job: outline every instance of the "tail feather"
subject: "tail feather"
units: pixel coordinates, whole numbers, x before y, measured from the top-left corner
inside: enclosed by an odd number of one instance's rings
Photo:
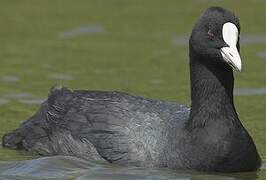
[[[45,130],[45,128],[46,124],[44,122],[42,118],[44,115],[47,109],[47,101],[45,101],[41,106],[41,107],[38,112],[27,121],[23,123],[16,129],[14,131],[4,135],[2,141],[2,143],[3,147],[7,147],[13,149],[24,149],[28,150],[28,148],[26,148],[31,146],[34,140],[36,141],[36,138],[41,139],[45,137],[47,137]]]
[[[66,88],[62,87],[60,88],[55,88],[51,89],[48,100],[43,103],[37,113],[30,118],[30,119],[23,123],[16,129],[14,131],[4,135],[2,141],[3,147],[14,149],[37,150],[41,154],[48,154],[52,152],[52,150],[48,142],[52,140],[50,137],[52,134],[54,129],[60,124],[60,120],[66,112],[66,108],[67,103],[71,98],[71,91]]]

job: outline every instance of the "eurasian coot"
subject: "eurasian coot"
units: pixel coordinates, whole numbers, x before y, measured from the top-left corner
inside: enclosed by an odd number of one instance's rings
[[[76,156],[87,159],[95,159],[125,165],[132,165],[150,167],[168,167],[174,169],[190,169],[194,170],[228,172],[256,170],[260,165],[260,158],[252,139],[241,123],[236,112],[233,101],[233,88],[234,84],[233,69],[241,72],[241,60],[239,54],[239,36],[240,30],[239,21],[231,11],[218,7],[211,7],[200,17],[194,27],[190,38],[189,46],[191,88],[191,108],[171,102],[167,102],[135,96],[120,92],[91,91],[79,90],[72,91],[66,88],[56,88],[52,89],[47,100],[42,105],[37,113],[17,129],[3,137],[3,146],[15,149],[24,149],[37,152],[42,155],[67,155]]]

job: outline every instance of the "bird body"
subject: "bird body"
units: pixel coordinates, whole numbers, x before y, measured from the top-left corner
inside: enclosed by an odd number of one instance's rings
[[[18,148],[20,145],[29,150],[35,150],[44,155],[52,155],[61,154],[78,156],[87,159],[104,159],[108,161],[123,164],[154,166],[155,163],[158,166],[166,166],[158,161],[166,143],[173,144],[169,140],[167,136],[171,134],[181,132],[189,113],[189,108],[183,105],[179,105],[175,103],[154,100],[119,92],[93,91],[72,91],[66,88],[55,89],[51,90],[51,92],[47,101],[43,103],[38,113],[25,123],[14,133],[18,136],[9,136],[12,137],[20,137],[24,140],[17,140],[20,144],[12,144],[13,148]],[[34,126],[41,127],[36,130]],[[27,134],[22,136],[19,134]]]
[[[233,70],[241,71],[241,60],[239,54],[239,35],[240,29],[238,20],[230,11],[217,7],[211,7],[199,19],[193,29],[190,39],[189,49],[190,63],[191,93],[191,108],[175,103],[149,99],[120,92],[90,91],[77,90],[73,91],[66,88],[56,88],[52,89],[47,100],[42,105],[40,109],[36,114],[14,131],[4,136],[3,141],[4,146],[15,149],[24,149],[37,152],[42,155],[70,155],[88,159],[106,161],[123,165],[132,165],[150,167],[168,167],[174,169],[187,169],[203,171],[231,172],[256,170],[260,165],[260,158],[252,139],[239,120],[233,101],[233,91],[234,83]]]

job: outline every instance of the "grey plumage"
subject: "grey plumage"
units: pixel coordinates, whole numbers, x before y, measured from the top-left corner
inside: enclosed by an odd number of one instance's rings
[[[17,136],[26,132],[27,135],[21,135],[22,140],[17,144],[12,144],[13,148],[25,147],[28,150],[33,150],[38,152],[43,155],[50,155],[63,154],[72,155],[88,159],[104,159],[110,162],[114,162],[124,164],[151,166],[166,166],[166,164],[158,161],[164,150],[165,145],[174,143],[169,141],[168,136],[173,133],[177,134],[178,130],[173,127],[178,127],[181,132],[185,122],[184,120],[188,118],[189,108],[183,105],[179,105],[175,103],[159,101],[136,96],[131,96],[125,93],[118,92],[82,91],[72,91],[66,88],[52,90],[47,101],[43,103],[39,111],[30,120],[25,123],[14,133]],[[8,138],[13,138],[12,134],[5,137]]]

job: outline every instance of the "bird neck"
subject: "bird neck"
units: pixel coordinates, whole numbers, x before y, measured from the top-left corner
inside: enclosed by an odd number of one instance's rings
[[[192,129],[202,127],[207,127],[213,124],[214,122],[220,124],[235,124],[233,123],[239,124],[238,117],[234,106],[233,97],[233,92],[234,80],[233,73],[231,68],[221,61],[216,62],[212,59],[199,59],[198,57],[194,57],[190,54],[190,67],[191,89],[191,110],[189,119],[188,124],[188,128]]]

